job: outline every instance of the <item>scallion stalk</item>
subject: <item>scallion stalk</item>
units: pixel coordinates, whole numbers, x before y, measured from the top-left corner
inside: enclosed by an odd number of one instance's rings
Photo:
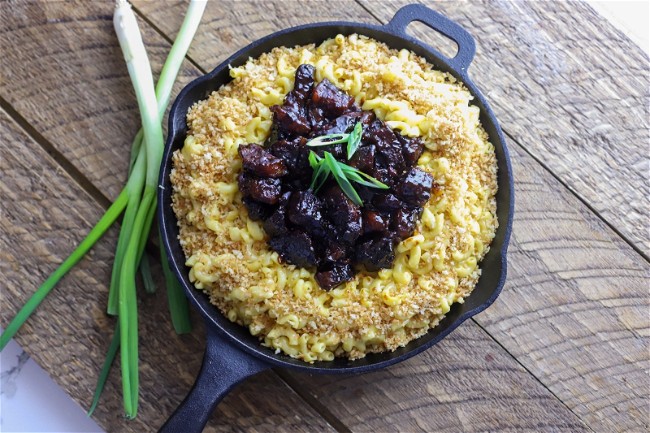
[[[135,18],[126,0],[117,0],[114,23],[134,86],[141,114],[143,127],[136,135],[132,144],[131,160],[129,166],[129,179],[125,187],[100,220],[74,251],[48,278],[32,296],[9,324],[0,337],[0,350],[2,350],[55,285],[87,252],[126,209],[115,258],[117,266],[113,270],[109,312],[118,313],[120,317],[100,375],[89,415],[96,407],[112,363],[121,345],[122,373],[125,411],[128,418],[137,415],[138,391],[138,363],[137,302],[135,290],[135,275],[137,266],[142,259],[145,245],[155,215],[157,178],[162,156],[163,144],[161,123],[165,112],[176,76],[195,33],[206,5],[206,0],[191,0],[186,16],[161,73],[160,79],[154,93],[150,67]],[[170,310],[174,327],[179,334],[191,330],[187,301],[178,282],[170,271],[161,245],[163,257],[163,270],[167,283]]]
[[[138,324],[135,279],[136,262],[139,254],[141,238],[148,236],[148,229],[146,225],[151,206],[155,206],[157,179],[162,157],[163,143],[162,128],[157,111],[158,107],[149,60],[146,52],[137,21],[129,3],[125,0],[117,0],[114,16],[114,26],[127,66],[135,92],[141,116],[147,162],[144,192],[134,222],[132,231],[127,244],[119,279],[118,309],[121,332],[121,360],[124,402],[126,417],[133,418],[137,413],[139,380],[138,363]]]

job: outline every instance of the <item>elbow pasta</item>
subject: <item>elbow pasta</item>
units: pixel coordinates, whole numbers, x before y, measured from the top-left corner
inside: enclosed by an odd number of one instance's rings
[[[182,149],[174,154],[172,176],[174,209],[179,221],[181,244],[186,255],[190,281],[207,295],[229,320],[245,326],[269,348],[307,362],[330,361],[338,356],[358,359],[371,352],[394,350],[433,328],[452,307],[470,294],[480,275],[479,263],[488,250],[496,229],[496,162],[493,147],[480,124],[478,107],[470,105],[473,96],[451,76],[439,71],[408,50],[391,50],[385,45],[361,35],[337,36],[318,45],[276,49],[229,71],[233,80],[190,109],[187,117],[189,132]],[[400,134],[421,137],[426,147],[417,165],[432,174],[438,187],[424,208],[414,234],[397,245],[393,267],[375,272],[360,271],[354,279],[326,292],[316,283],[313,272],[280,262],[277,254],[267,246],[268,238],[260,223],[249,218],[238,191],[237,176],[241,170],[241,160],[236,150],[241,143],[264,143],[271,131],[273,117],[270,106],[282,103],[285,96],[293,88],[295,70],[303,62],[315,66],[317,82],[326,78],[352,96],[364,110],[371,110]]]

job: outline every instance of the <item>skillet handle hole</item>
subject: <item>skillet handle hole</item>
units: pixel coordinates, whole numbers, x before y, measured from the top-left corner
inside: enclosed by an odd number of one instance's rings
[[[458,44],[454,41],[441,33],[433,29],[429,26],[419,21],[413,21],[406,27],[405,31],[408,36],[413,37],[426,43],[437,50],[442,54],[449,59],[453,59],[457,54],[459,50]]]

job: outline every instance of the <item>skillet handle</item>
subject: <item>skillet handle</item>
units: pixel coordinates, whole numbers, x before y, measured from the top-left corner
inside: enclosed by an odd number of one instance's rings
[[[215,407],[227,394],[233,387],[245,379],[261,371],[271,368],[271,366],[236,348],[215,331],[211,329],[210,325],[206,323],[207,335],[206,348],[200,372],[190,392],[173,414],[160,429],[158,433],[198,433],[202,432]]]
[[[421,22],[434,30],[439,32],[454,41],[458,47],[458,51],[455,57],[450,59],[440,53],[434,49],[437,54],[446,59],[452,67],[463,74],[465,74],[474,57],[476,50],[475,42],[472,36],[463,28],[453,21],[439,13],[419,4],[412,4],[400,8],[386,25],[388,31],[399,35],[408,38],[405,31],[407,26],[414,21]]]

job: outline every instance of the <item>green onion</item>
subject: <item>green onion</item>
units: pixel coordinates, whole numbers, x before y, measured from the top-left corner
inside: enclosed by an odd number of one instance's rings
[[[311,165],[314,170],[312,181],[309,188],[315,192],[317,192],[324,183],[329,175],[330,174],[330,170],[328,165],[323,163],[323,160],[319,157],[312,151],[310,151],[309,160]]]
[[[162,243],[160,248],[161,256],[161,261],[163,264],[163,272],[167,281],[166,285],[169,308],[174,329],[178,334],[182,334],[190,332],[192,328],[189,313],[189,307],[187,299],[180,284],[171,271],[168,265],[168,258]]]
[[[103,365],[98,379],[91,406],[87,413],[88,416],[91,416],[98,404],[101,394],[106,382],[113,362],[116,356],[120,343],[120,333],[119,320],[116,324],[113,336]]]
[[[349,179],[355,182],[369,187],[383,189],[389,189],[390,187],[369,175],[355,168],[345,164],[339,163],[340,167]]]
[[[362,200],[345,175],[339,164],[341,164],[328,152],[324,153],[325,160],[329,167],[333,176],[338,184],[346,195],[358,206],[362,206],[363,204]]]
[[[336,160],[330,152],[324,151],[324,158],[320,158],[314,151],[310,151],[309,160],[311,166],[313,170],[312,181],[309,188],[316,193],[324,183],[329,175],[331,173],[338,184],[346,195],[358,206],[362,206],[363,202],[352,185],[350,181],[369,187],[383,189],[389,189],[389,186],[353,167]]]
[[[330,134],[317,137],[308,141],[306,145],[311,147],[331,145],[348,142],[350,134],[340,133],[342,134]]]
[[[351,134],[349,134],[348,142],[347,147],[347,159],[350,160],[358,148],[361,142],[362,134],[363,130],[363,126],[361,122],[357,122]]]
[[[144,288],[146,293],[151,294],[156,293],[156,286],[152,276],[149,260],[147,254],[143,254],[140,261],[140,268],[141,276]]]
[[[322,158],[319,157],[315,152],[310,150],[310,153],[308,158],[310,165],[313,170],[317,170],[322,162]]]
[[[160,79],[154,93],[150,67],[135,18],[126,0],[116,0],[114,23],[135,89],[141,114],[143,127],[136,135],[132,143],[128,182],[115,201],[92,230],[73,252],[48,278],[32,296],[9,324],[0,337],[1,351],[60,279],[79,261],[126,209],[116,251],[115,264],[113,268],[108,310],[110,314],[119,314],[119,319],[101,372],[89,414],[95,409],[118,349],[121,345],[122,373],[125,411],[128,418],[137,414],[138,389],[137,330],[137,307],[135,289],[135,276],[138,263],[142,264],[141,269],[147,290],[153,290],[148,260],[142,256],[155,214],[157,178],[161,160],[163,144],[161,123],[167,106],[175,79],[197,28],[206,5],[203,0],[191,0],[186,16],[161,73]],[[179,284],[169,269],[167,261],[163,254],[163,270],[167,284],[170,311],[175,330],[179,333],[187,332],[191,329],[188,304]]]

